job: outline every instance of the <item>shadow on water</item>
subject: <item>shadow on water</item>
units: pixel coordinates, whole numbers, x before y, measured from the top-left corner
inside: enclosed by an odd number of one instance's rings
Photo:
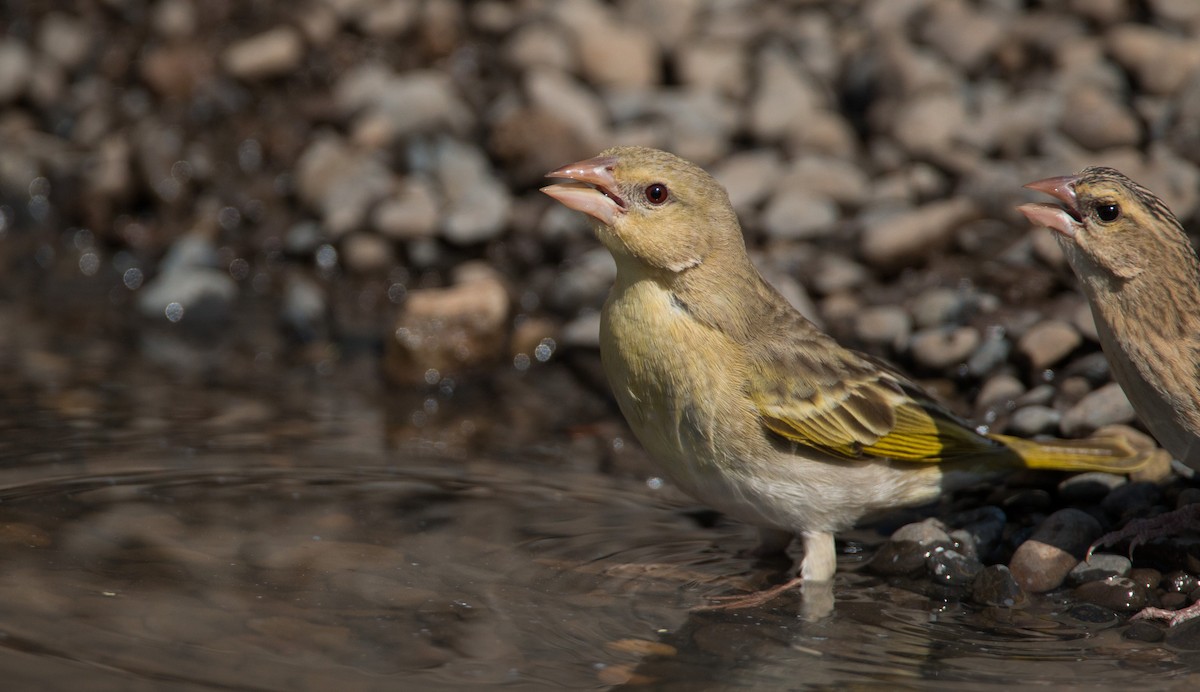
[[[634,444],[613,453],[618,424],[599,422],[608,410],[555,363],[478,388],[468,384],[407,394],[384,391],[370,362],[314,376],[322,367],[255,370],[253,353],[211,372],[182,376],[146,353],[183,347],[139,344],[136,356],[114,345],[69,350],[9,334],[0,357],[16,376],[4,382],[0,478],[0,668],[10,689],[117,689],[342,690],[639,686],[684,689],[886,686],[958,689],[1033,684],[1111,689],[1141,684],[1153,673],[1156,688],[1192,686],[1200,672],[1200,629],[1182,630],[1164,644],[1124,640],[1116,616],[1045,597],[1024,610],[986,609],[888,584],[859,570],[877,535],[854,534],[831,595],[807,592],[747,611],[691,612],[709,596],[763,587],[785,571],[736,556],[754,540],[748,528],[717,520],[666,489],[648,483]]]

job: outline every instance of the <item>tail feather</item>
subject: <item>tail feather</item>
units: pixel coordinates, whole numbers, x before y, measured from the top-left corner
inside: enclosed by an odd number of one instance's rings
[[[1135,471],[1143,467],[1151,460],[1152,451],[1141,451],[1132,446],[1126,439],[1119,437],[1100,437],[1077,440],[1030,440],[1004,435],[994,434],[988,436],[1004,444],[1018,455],[1026,468],[1075,472],[1096,471],[1123,474]]]

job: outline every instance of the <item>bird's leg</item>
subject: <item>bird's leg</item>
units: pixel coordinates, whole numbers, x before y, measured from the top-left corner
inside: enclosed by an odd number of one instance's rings
[[[826,532],[805,532],[801,534],[805,552],[799,574],[786,582],[764,590],[741,596],[711,597],[715,603],[691,609],[695,611],[730,610],[749,608],[764,604],[793,589],[804,587],[805,583],[830,582],[836,571],[836,555],[833,534]]]
[[[1111,546],[1124,540],[1130,540],[1129,555],[1139,545],[1159,537],[1178,534],[1188,530],[1200,530],[1200,503],[1193,503],[1163,514],[1152,517],[1130,521],[1122,528],[1104,535],[1089,547],[1087,557],[1089,560],[1095,548]]]
[[[1175,611],[1158,608],[1146,608],[1140,611],[1131,618],[1131,620],[1150,619],[1162,619],[1167,621],[1168,626],[1172,627],[1200,616],[1200,600],[1185,608]]]

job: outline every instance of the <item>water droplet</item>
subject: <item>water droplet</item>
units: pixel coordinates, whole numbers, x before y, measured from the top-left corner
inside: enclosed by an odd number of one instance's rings
[[[439,406],[438,401],[432,397],[425,399],[424,404],[423,404],[425,412],[430,415],[433,415],[437,413]]]
[[[318,267],[323,270],[331,270],[337,267],[338,259],[338,252],[331,244],[322,244],[316,251],[315,256],[315,260]]]
[[[527,354],[521,353],[514,356],[513,363],[514,367],[519,371],[525,371],[529,369],[531,361],[530,357]]]
[[[184,314],[184,307],[178,302],[171,302],[166,307],[164,311],[165,315],[170,322],[175,323],[180,321]]]
[[[82,251],[87,250],[92,248],[94,244],[94,235],[89,229],[81,228],[76,230],[72,237],[72,241],[76,249]]]
[[[239,258],[234,258],[229,265],[229,272],[232,278],[238,281],[242,281],[249,275],[250,269],[250,265],[245,259]]]
[[[95,275],[99,268],[101,263],[99,256],[95,253],[91,252],[87,252],[80,256],[78,264],[80,271],[86,276],[91,276]]]
[[[188,161],[184,160],[178,160],[172,164],[170,171],[173,179],[180,183],[186,183],[192,178],[193,172],[192,164]]]
[[[130,290],[135,290],[141,287],[144,280],[143,272],[138,268],[134,267],[126,270],[123,274],[122,280],[125,286]]]
[[[623,438],[619,437],[615,437],[612,441],[611,446],[614,451],[620,451],[624,449],[624,444]]]
[[[664,482],[661,478],[657,477],[651,477],[646,480],[646,484],[649,489],[654,490],[658,490],[662,488],[664,484]]]
[[[534,357],[540,362],[547,362],[553,354],[556,348],[556,343],[554,339],[550,338],[544,338],[534,350]]]
[[[40,223],[44,223],[49,214],[50,208],[48,198],[44,196],[39,195],[31,197],[27,205],[28,212],[35,222]]]
[[[258,140],[250,138],[245,140],[239,144],[237,153],[239,166],[245,172],[255,172],[261,167],[262,161],[262,147]]]
[[[236,208],[231,206],[225,206],[218,213],[218,223],[223,230],[230,231],[234,231],[240,226],[242,218],[240,211]]]
[[[51,190],[51,185],[49,179],[43,176],[38,176],[31,180],[28,189],[28,193],[31,198],[36,197],[48,197]]]
[[[425,372],[424,377],[425,382],[430,385],[437,384],[441,377],[439,371],[433,368],[430,368]]]
[[[390,302],[395,303],[401,302],[405,297],[407,293],[407,289],[402,283],[393,283],[388,287],[387,296]]]

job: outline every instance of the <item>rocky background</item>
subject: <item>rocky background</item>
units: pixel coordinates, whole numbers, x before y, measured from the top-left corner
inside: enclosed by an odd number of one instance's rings
[[[225,332],[250,305],[268,308],[258,356],[333,372],[354,352],[380,353],[384,371],[400,391],[570,361],[580,390],[604,391],[595,374],[597,314],[615,270],[581,218],[537,192],[544,172],[621,142],[666,148],[707,167],[727,186],[762,271],[801,309],[846,344],[887,357],[937,390],[959,411],[995,432],[1081,436],[1107,425],[1136,425],[1132,409],[1108,373],[1087,308],[1048,231],[1031,229],[1013,206],[1034,197],[1021,184],[1100,163],[1116,167],[1163,196],[1187,227],[1196,227],[1200,183],[1200,4],[1191,0],[667,0],[660,2],[581,0],[319,0],[260,2],[229,0],[8,0],[0,21],[0,292],[14,302],[35,291],[44,308],[66,292],[97,295],[138,330],[178,330],[200,344]],[[1109,522],[1175,504],[1169,469],[1158,467],[1113,507]],[[1050,508],[1050,495],[1031,500],[1039,512]]]

